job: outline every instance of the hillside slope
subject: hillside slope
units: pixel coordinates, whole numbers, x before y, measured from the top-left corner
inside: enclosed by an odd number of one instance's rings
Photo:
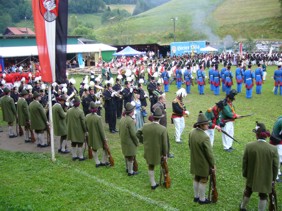
[[[248,37],[258,38],[281,39],[282,35],[281,30],[281,9],[278,0],[270,0],[266,2],[262,0],[200,0],[196,1],[190,0],[173,0],[165,4],[124,21],[104,26],[95,31],[98,39],[106,42],[115,44],[150,43],[156,42],[163,43],[169,43],[173,41],[174,28],[171,18],[176,17],[179,19],[175,22],[176,41],[182,41],[204,39],[216,42],[221,39],[230,34],[235,39],[244,39]]]

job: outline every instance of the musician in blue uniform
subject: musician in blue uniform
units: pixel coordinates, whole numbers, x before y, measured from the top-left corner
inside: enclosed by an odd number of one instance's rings
[[[239,63],[238,62],[237,67],[235,71],[235,74],[237,86],[237,92],[240,93],[242,92],[243,76],[244,72],[243,74],[243,69],[241,68]]]
[[[224,66],[221,70],[221,74],[222,84],[222,92],[225,92],[225,83],[224,78],[225,80],[224,76],[226,69],[227,64],[225,63],[224,62]]]
[[[184,79],[186,87],[186,91],[188,95],[189,94],[191,93],[190,89],[191,91],[191,85],[195,85],[193,83],[193,78],[190,65],[188,65],[186,70],[184,72]]]
[[[256,87],[256,94],[261,94],[262,89],[263,77],[263,72],[260,64],[258,64],[258,66],[255,71],[255,75]]]
[[[166,68],[161,74],[161,78],[163,79],[164,83],[164,90],[165,92],[169,92],[169,78],[170,78],[168,73]]]
[[[214,72],[214,64],[212,64],[210,69],[209,72],[209,76],[210,90],[213,91],[214,91],[214,84],[213,86],[214,78],[213,74]]]
[[[220,93],[220,80],[221,76],[220,78],[220,73],[218,69],[218,65],[216,63],[215,68],[213,74],[213,79],[214,91],[214,95],[219,95]]]
[[[251,69],[252,65],[250,64],[249,63],[248,68],[244,73],[244,81],[246,89],[246,98],[248,98],[248,99],[252,98],[252,88],[254,83],[253,79],[254,81],[254,74]]]
[[[200,95],[204,95],[205,78],[205,76],[204,67],[205,66],[201,65],[199,70],[197,70],[196,77],[197,75],[198,90]]]
[[[231,66],[228,65],[226,71],[224,72],[224,76],[225,90],[227,96],[230,92],[233,84],[233,76],[231,70]]]
[[[275,83],[274,82],[275,87],[274,90],[274,94],[277,95],[278,93],[278,86],[279,88],[280,95],[282,95],[282,71],[281,64],[279,64],[278,67],[278,69],[274,71],[274,78],[273,76]]]
[[[176,73],[175,71],[176,77],[177,88],[180,89],[182,85],[182,72],[180,67],[179,64],[176,68]]]

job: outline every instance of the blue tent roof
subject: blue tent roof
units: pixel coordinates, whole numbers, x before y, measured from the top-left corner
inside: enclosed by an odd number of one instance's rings
[[[113,56],[129,56],[144,55],[145,53],[146,52],[141,52],[134,49],[129,46],[127,46],[127,47],[120,51],[113,54]]]

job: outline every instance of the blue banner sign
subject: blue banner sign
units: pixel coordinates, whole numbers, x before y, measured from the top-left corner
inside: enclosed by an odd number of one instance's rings
[[[206,47],[206,41],[189,41],[185,42],[172,42],[170,45],[170,55],[173,56],[180,56],[184,54],[189,54],[193,52],[194,53],[201,53],[200,49]]]

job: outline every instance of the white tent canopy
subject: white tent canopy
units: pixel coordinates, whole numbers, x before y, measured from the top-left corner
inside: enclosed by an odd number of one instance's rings
[[[19,47],[0,47],[0,57],[4,58],[15,57],[35,56],[38,56],[38,53],[37,46],[21,46]],[[100,43],[102,44],[77,44],[67,45],[67,53],[89,53],[96,52],[111,51],[115,51],[118,49],[117,48],[104,44]]]
[[[204,48],[200,48],[200,51],[205,52],[215,52],[219,50],[210,46],[208,46]]]

